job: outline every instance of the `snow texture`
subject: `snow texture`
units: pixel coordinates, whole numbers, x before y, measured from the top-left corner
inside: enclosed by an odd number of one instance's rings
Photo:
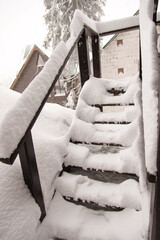
[[[78,206],[68,202],[64,200],[60,194],[56,193],[54,200],[52,202],[49,213],[43,223],[41,229],[39,229],[36,240],[47,240],[51,237],[57,237],[61,239],[80,240],[84,239],[89,240],[98,240],[96,239],[105,240],[115,239],[122,240],[140,240],[144,239],[142,229],[142,211],[136,211],[133,209],[127,208],[117,213],[113,212],[96,211],[88,209],[82,206]]]
[[[147,170],[150,174],[156,174],[157,168],[156,162],[157,158],[158,128],[159,128],[158,123],[158,102],[159,80],[159,62],[157,48],[157,34],[156,27],[153,21],[152,22],[154,10],[154,1],[147,0],[143,1],[141,0],[140,10],[139,14],[140,18],[141,44],[142,54],[142,91],[143,107],[144,127],[145,149],[145,155]]]
[[[103,22],[101,23],[102,22],[97,22],[96,27],[97,25],[97,30],[99,34],[101,33],[105,33],[109,32],[108,33],[116,30],[119,29],[119,30],[122,29],[134,27],[138,27],[139,25],[139,16],[133,16],[131,17],[124,18],[122,19],[118,19],[110,21]]]
[[[57,179],[56,184],[56,188],[61,195],[64,196],[73,198],[76,202],[79,199],[83,200],[81,201],[93,202],[101,206],[105,207],[106,205],[109,206],[113,206],[125,208],[129,207],[138,210],[142,209],[141,208],[141,199],[139,185],[135,180],[127,180],[119,184],[107,183],[99,182],[101,181],[92,180],[87,177],[86,177],[79,175],[75,175],[67,173],[63,173],[63,175]]]

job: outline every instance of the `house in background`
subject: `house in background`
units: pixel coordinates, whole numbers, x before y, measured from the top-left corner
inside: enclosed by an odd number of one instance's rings
[[[27,88],[30,83],[35,77],[43,68],[45,63],[48,59],[48,56],[39,48],[35,45],[33,47],[29,46],[27,46],[24,52],[23,57],[23,63],[21,68],[16,77],[16,78],[10,88],[16,91],[21,93]],[[68,101],[67,98],[69,94],[69,90],[71,87],[75,87],[77,81],[77,77],[72,83],[62,78],[57,81],[57,82],[52,92],[49,97],[47,102],[53,103],[57,103],[62,105],[66,105]]]
[[[120,79],[135,75],[139,70],[140,68],[140,63],[139,58],[140,60],[139,52],[140,54],[139,43],[139,30],[131,30],[124,32],[115,34],[110,39],[104,46],[102,50],[102,76],[103,78],[116,79]],[[139,14],[139,9],[134,15],[134,16]]]
[[[22,93],[26,88],[29,84],[34,78],[42,69],[45,63],[48,59],[48,56],[35,45],[33,47],[29,46],[27,46],[24,52],[22,62],[23,60],[22,66],[16,77],[16,78],[10,88],[18,92]]]
[[[114,79],[120,79],[131,76],[135,75],[139,70],[139,30],[131,30],[133,31],[122,32],[124,33],[115,34],[107,43],[103,48],[102,53],[102,61],[101,65],[102,69],[102,76],[103,78]]]
[[[139,56],[140,51],[139,47],[140,45],[139,34],[139,30],[132,30],[121,33],[118,33],[114,35],[110,39],[104,46],[102,50],[101,63],[102,72],[102,76],[103,78],[114,79],[122,79],[130,76],[134,76],[140,69],[140,54]],[[158,50],[160,53],[160,26],[158,25],[157,26],[158,42],[157,44]],[[139,13],[139,9],[138,11],[133,15],[138,15]]]

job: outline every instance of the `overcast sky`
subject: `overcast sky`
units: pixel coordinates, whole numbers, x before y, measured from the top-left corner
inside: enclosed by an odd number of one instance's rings
[[[16,75],[19,68],[20,62],[24,48],[29,44],[36,44],[43,50],[42,44],[46,34],[46,28],[43,17],[45,13],[45,8],[42,0],[0,0],[0,82],[9,87],[14,80]],[[131,16],[138,10],[139,6],[139,0],[106,0],[105,17],[102,19],[109,20],[129,16]]]

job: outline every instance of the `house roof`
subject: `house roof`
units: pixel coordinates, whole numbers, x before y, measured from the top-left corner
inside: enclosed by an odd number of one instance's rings
[[[41,54],[47,59],[45,60],[48,60],[48,56],[38,47],[36,46],[38,45],[34,45],[29,51],[27,49],[27,56],[24,56],[25,61],[24,62],[22,65],[22,66],[15,79],[12,84],[10,88],[13,89],[18,80],[21,76],[23,72],[31,58],[34,52],[37,51]],[[26,50],[25,53],[26,55]]]
[[[120,34],[118,33],[117,33],[113,35],[109,40],[103,47],[104,50],[116,37]],[[138,9],[134,15],[135,16],[139,14],[139,10]]]

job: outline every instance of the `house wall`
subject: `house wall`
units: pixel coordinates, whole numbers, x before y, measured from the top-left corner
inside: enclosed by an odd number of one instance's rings
[[[35,50],[31,56],[29,60],[25,66],[23,70],[15,81],[15,82],[11,88],[12,89],[16,91],[21,93],[27,88],[30,83],[35,77],[43,68],[43,66],[38,67],[38,61],[39,55],[41,56],[44,62],[45,62],[49,59],[47,57],[43,55],[37,50]],[[66,97],[67,99],[66,95],[55,95],[55,91],[53,90],[48,99],[47,102],[54,103],[62,104],[67,102]]]
[[[37,68],[37,65],[39,54],[38,50],[34,51],[30,59],[26,65],[24,69],[20,75],[20,76],[13,86],[12,89],[18,92],[22,93],[34,78],[40,71],[41,70]],[[42,55],[41,56],[45,63],[47,59]]]
[[[121,33],[116,36],[115,39],[110,42],[102,51],[102,61],[101,65],[102,71],[102,77],[104,78],[117,79],[125,78],[126,77],[135,75],[139,70],[139,30],[133,30],[127,32]],[[123,41],[123,45],[119,46],[117,46],[117,40],[121,40]],[[118,73],[118,69],[123,69],[125,73]]]

